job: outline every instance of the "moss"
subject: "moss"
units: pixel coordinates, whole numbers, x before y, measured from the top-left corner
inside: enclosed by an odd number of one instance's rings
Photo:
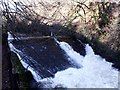
[[[13,66],[13,68],[17,70],[18,73],[23,73],[25,70],[21,63],[20,62],[19,58],[17,56],[14,52],[11,52],[11,59]]]
[[[30,88],[30,83],[33,78],[32,74],[23,67],[18,57],[17,56],[14,52],[11,52],[11,56],[12,68],[13,75],[18,74],[18,77],[16,78],[17,80],[18,85],[19,83],[19,88],[22,88],[22,90],[26,90],[26,89]]]

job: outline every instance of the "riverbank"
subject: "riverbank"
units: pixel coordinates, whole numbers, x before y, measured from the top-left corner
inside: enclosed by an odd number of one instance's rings
[[[119,38],[120,34],[120,26],[118,23],[118,27],[109,29],[104,32],[106,33],[98,34],[98,32],[97,32],[93,34],[92,35],[93,30],[84,29],[86,30],[82,31],[82,30],[79,32],[74,32],[73,36],[76,38],[79,38],[82,42],[89,43],[92,47],[96,54],[100,55],[101,56],[107,60],[108,62],[112,62],[113,63],[113,67],[114,67],[120,70],[120,36]],[[101,31],[103,31],[102,29]]]
[[[7,40],[7,34],[2,34],[2,89],[11,89],[12,87],[12,65],[10,59],[10,51],[8,47]]]
[[[30,89],[31,87],[35,87],[31,84],[34,83],[35,86],[35,82],[32,75],[29,71],[25,70],[25,69],[20,62],[20,61],[15,53],[11,52],[9,47],[8,44],[7,38],[7,34],[3,33],[2,40],[2,88],[3,90],[10,89],[14,90],[18,89],[16,90]]]

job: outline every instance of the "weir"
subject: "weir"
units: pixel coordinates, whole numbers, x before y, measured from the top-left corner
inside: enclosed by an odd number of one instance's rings
[[[41,37],[39,40],[38,38],[33,40],[34,39],[29,38],[29,40],[20,39],[18,40],[13,40],[12,36],[9,32],[8,34],[9,34],[8,40],[10,41],[12,40],[11,44],[12,44],[14,48],[16,48],[15,50],[19,55],[24,62],[28,64],[28,68],[29,66],[31,67],[35,69],[35,70],[41,78],[52,77],[54,77],[54,74],[58,71],[64,70],[70,67],[79,68],[81,67],[75,63],[77,62],[71,62],[69,56],[65,54],[65,53],[59,46],[55,41],[54,38],[44,39],[42,42]],[[70,42],[72,40],[68,39],[66,39]]]
[[[100,88],[98,87],[105,88],[117,88],[118,86],[118,70],[113,68],[112,65],[113,64],[106,61],[106,60],[98,55],[95,55],[93,49],[87,44],[85,44],[84,47],[85,48],[81,47],[83,49],[85,55],[83,55],[83,53],[75,51],[76,50],[74,46],[76,45],[74,40],[72,41],[68,39],[64,41],[58,41],[56,38],[47,40],[42,42],[39,39],[35,40],[28,40],[23,42],[22,40],[18,41],[12,39],[12,41],[9,39],[13,37],[12,36],[8,33],[9,37],[10,35],[11,37],[8,38],[8,42],[11,41],[11,43],[9,43],[10,49],[16,52],[21,60],[21,62],[25,68],[29,70],[33,75],[35,80],[39,83],[39,82],[44,84],[43,88],[55,88],[55,87],[60,85],[61,87],[70,88],[85,88],[83,87],[90,88]],[[78,45],[82,46],[84,45],[81,45],[80,44]]]

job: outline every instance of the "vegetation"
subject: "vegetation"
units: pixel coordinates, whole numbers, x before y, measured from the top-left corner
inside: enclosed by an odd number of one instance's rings
[[[30,88],[30,83],[33,78],[30,72],[27,71],[22,65],[16,54],[13,52],[11,52],[11,56],[12,68],[12,72],[14,76],[15,77],[13,77],[15,81],[16,79],[16,85],[18,85],[20,89],[24,89],[25,90],[29,88]],[[14,83],[15,85],[15,82]]]

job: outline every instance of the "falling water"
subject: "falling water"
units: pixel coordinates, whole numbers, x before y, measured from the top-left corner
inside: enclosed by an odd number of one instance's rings
[[[86,55],[84,56],[81,55],[75,51],[74,50],[68,43],[64,42],[60,42],[55,38],[56,43],[58,44],[60,48],[64,51],[67,56],[68,54],[68,60],[75,63],[80,66],[80,68],[76,68],[70,67],[62,71],[58,71],[55,75],[54,77],[49,77],[41,79],[42,78],[38,77],[40,75],[36,75],[33,68],[29,68],[29,69],[32,73],[36,81],[41,83],[45,83],[44,87],[47,88],[55,88],[57,86],[61,86],[67,88],[117,88],[118,86],[118,70],[113,68],[112,65],[112,63],[106,61],[105,59],[98,55],[95,55],[94,51],[93,51],[92,47],[87,44],[85,46]],[[11,44],[9,44],[10,47],[12,51],[14,51],[18,56],[20,59],[20,55],[17,53],[21,51],[19,51]],[[25,68],[28,65],[25,62],[21,61],[21,62]],[[11,36],[9,32],[8,35],[8,40],[10,40]]]

